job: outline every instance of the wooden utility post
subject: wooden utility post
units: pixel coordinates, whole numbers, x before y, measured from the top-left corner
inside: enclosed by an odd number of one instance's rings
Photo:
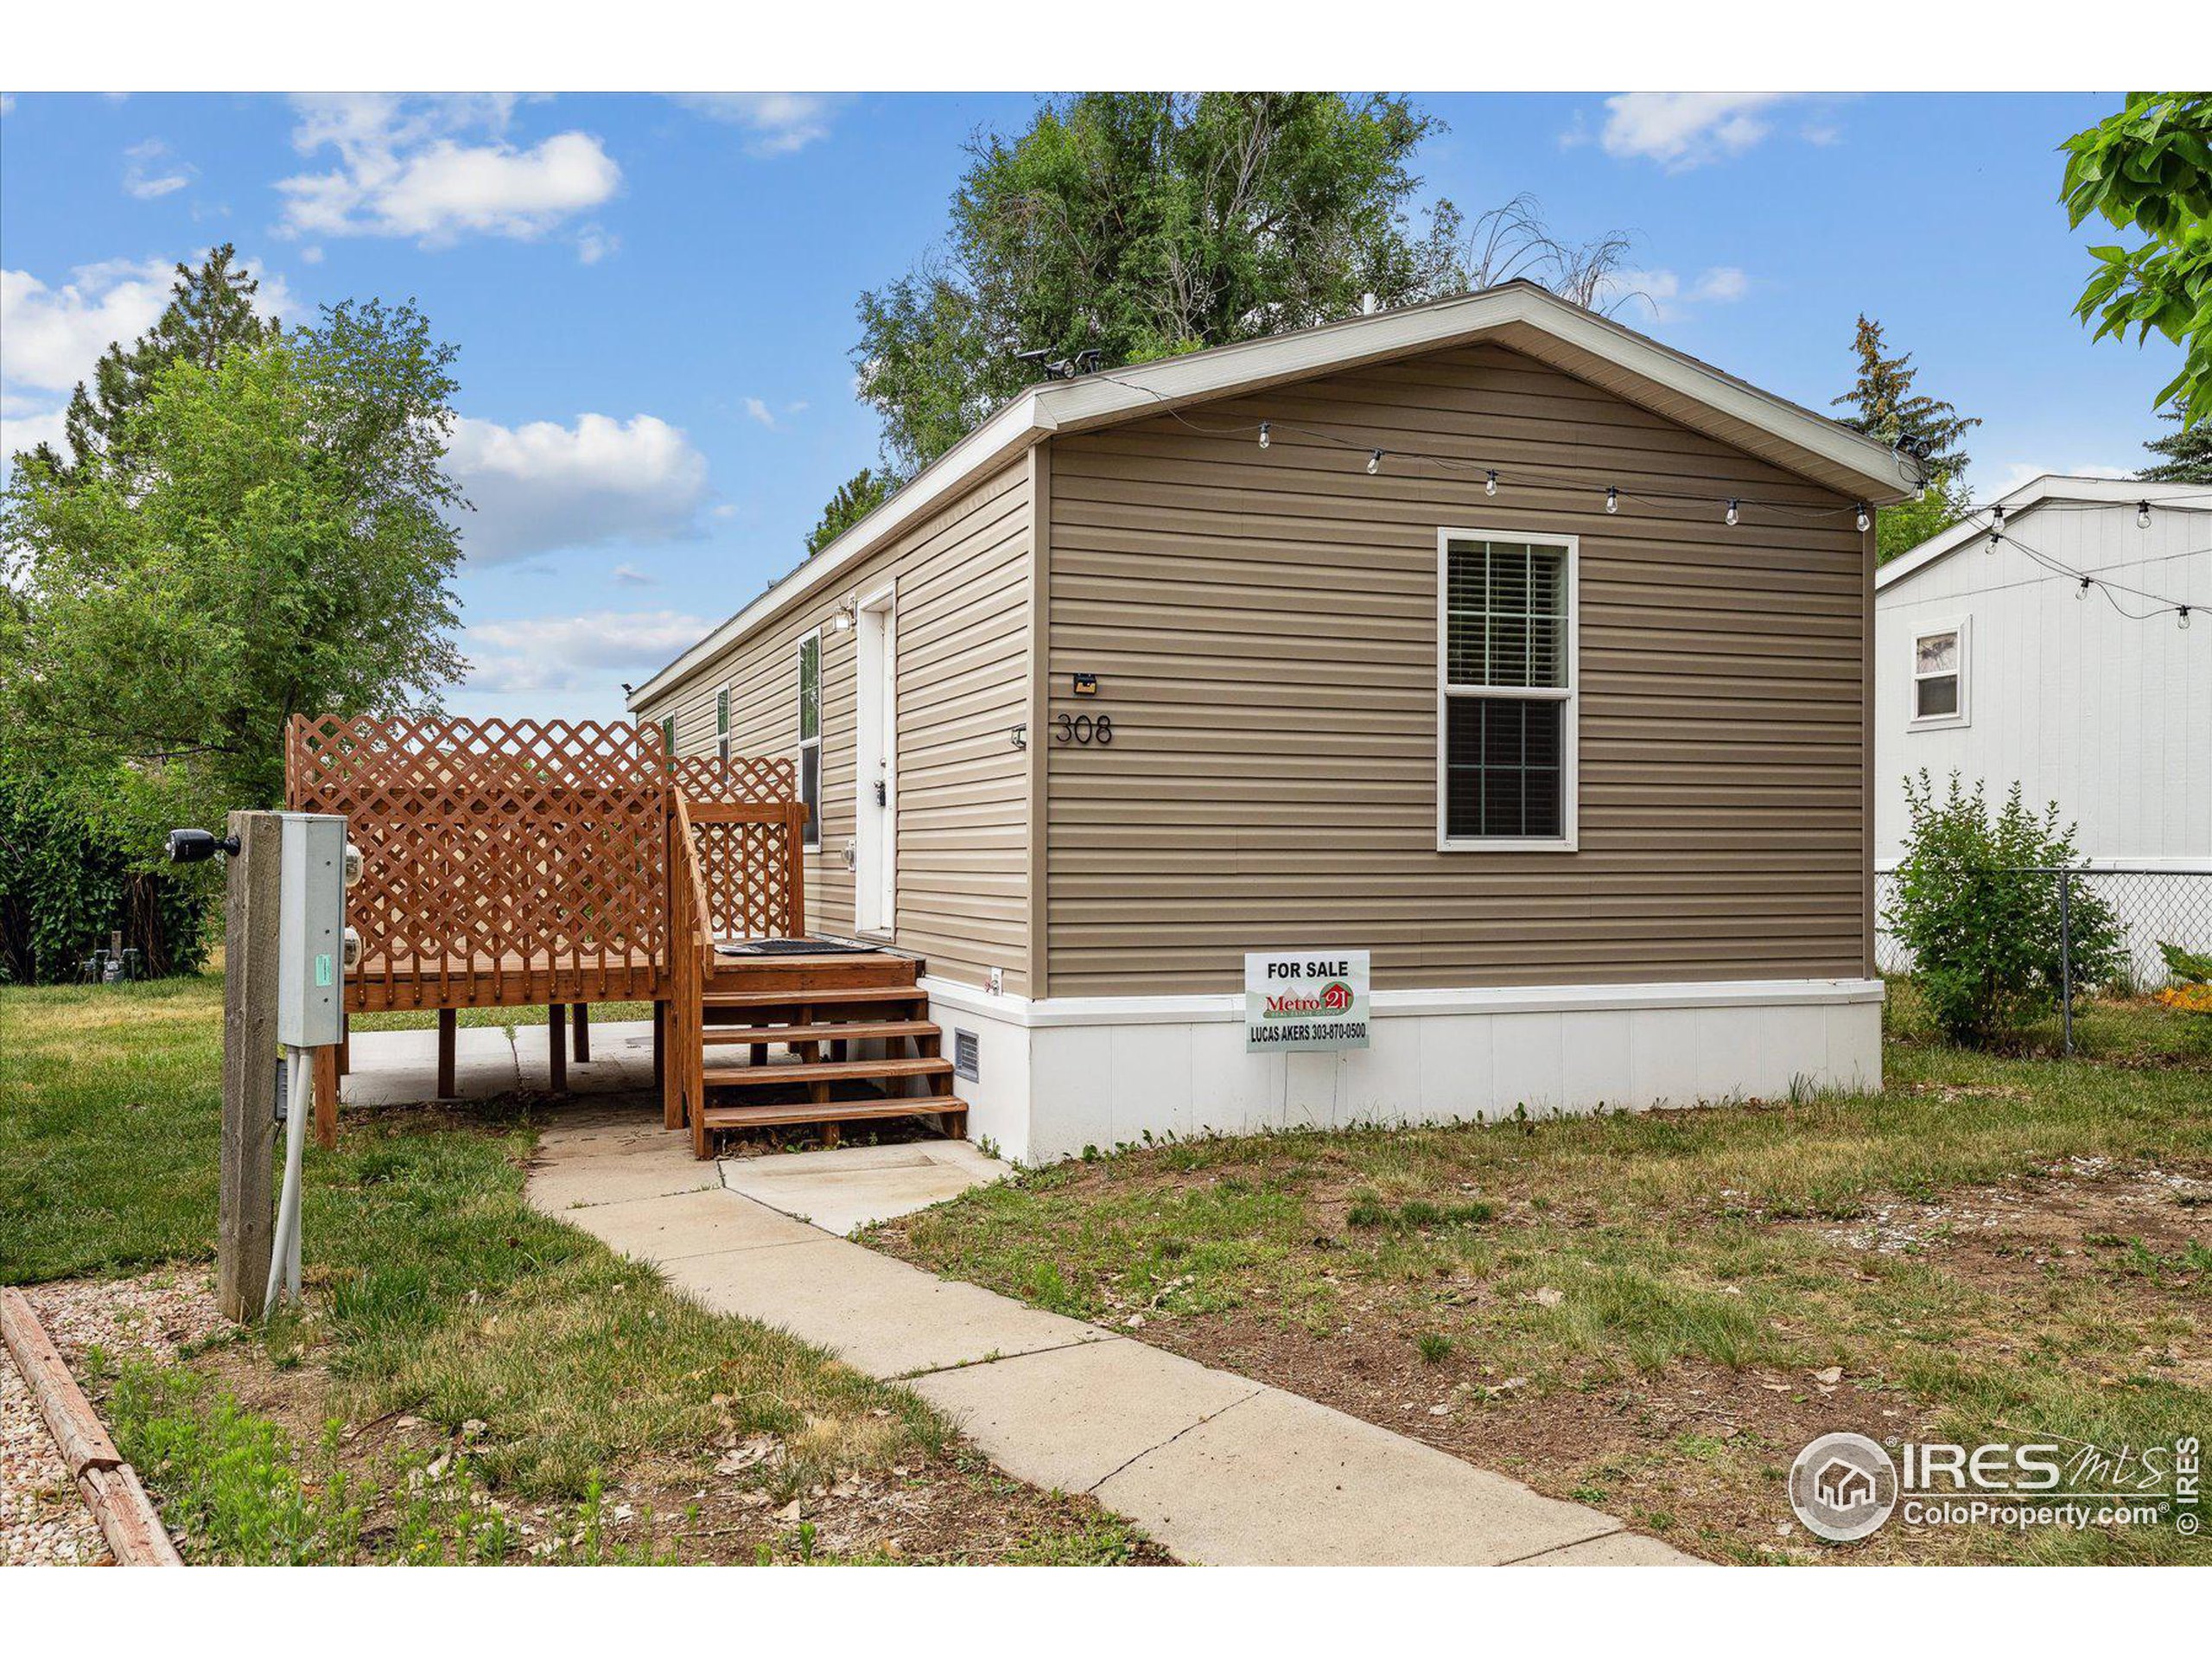
[[[218,1298],[220,1312],[230,1319],[246,1323],[260,1318],[273,1245],[273,1161],[276,1129],[273,1109],[280,1058],[276,1034],[281,822],[277,813],[247,811],[229,814],[228,834],[237,838],[241,850],[228,860],[226,895],[226,1001],[219,1204]],[[289,1109],[307,1109],[306,1101],[294,1101]]]

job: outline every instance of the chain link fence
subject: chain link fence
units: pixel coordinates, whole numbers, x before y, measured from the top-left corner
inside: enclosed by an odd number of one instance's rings
[[[2069,893],[2094,893],[2112,909],[2121,928],[2126,964],[2121,979],[2109,988],[2082,986],[2078,990],[2108,988],[2145,994],[2169,984],[2171,977],[2159,946],[2165,942],[2197,953],[2212,952],[2212,864],[2183,868],[2118,866],[2034,872],[2066,885]],[[1876,874],[1877,967],[1884,974],[1907,974],[1912,968],[1911,953],[1895,938],[1890,918],[1896,901],[1896,877],[1889,871]]]

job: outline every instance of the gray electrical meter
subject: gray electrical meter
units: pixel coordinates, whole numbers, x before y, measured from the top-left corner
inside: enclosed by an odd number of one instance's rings
[[[341,816],[287,812],[281,815],[277,1041],[290,1047],[316,1047],[338,1044],[341,1039],[346,948],[345,900],[346,860],[346,820]]]

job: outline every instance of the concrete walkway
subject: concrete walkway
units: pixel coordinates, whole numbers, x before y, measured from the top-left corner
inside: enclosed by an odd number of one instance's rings
[[[436,1084],[436,1032],[427,1029],[354,1033],[350,1039],[351,1070],[340,1086],[341,1103],[361,1105],[410,1104],[432,1098]],[[487,1099],[523,1088],[543,1090],[550,1087],[549,1034],[542,1020],[510,1029],[499,1026],[463,1027],[455,1033],[455,1099]],[[590,1061],[569,1061],[566,1091],[576,1096],[650,1090],[652,1087],[652,1028],[650,1020],[593,1024],[589,1032]]]
[[[601,1111],[549,1128],[527,1191],[535,1205],[662,1269],[677,1288],[710,1308],[779,1325],[878,1377],[901,1380],[958,1421],[978,1447],[1011,1473],[1039,1486],[1091,1494],[1187,1561],[1217,1564],[1691,1564],[1691,1559],[1594,1510],[1541,1497],[1523,1485],[1316,1402],[896,1262],[798,1218],[842,1227],[931,1204],[993,1173],[972,1148],[937,1142],[715,1163],[694,1160],[684,1141],[633,1114]]]

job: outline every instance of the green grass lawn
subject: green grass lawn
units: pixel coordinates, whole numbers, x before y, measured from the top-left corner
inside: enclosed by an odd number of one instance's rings
[[[1914,1534],[1895,1525],[1850,1553],[1789,1535],[1782,1482],[1796,1448],[1832,1427],[1975,1442],[2036,1434],[2133,1447],[2211,1431],[2212,1068],[2172,1017],[2132,1004],[2083,1016],[2124,1065],[1984,1057],[1935,1044],[1906,1002],[1881,1094],[1492,1126],[1285,1134],[1172,1144],[1047,1168],[877,1230],[876,1243],[928,1266],[1313,1395],[1625,1518],[1715,1559],[2161,1560],[2212,1557],[2168,1525],[2139,1532]]]
[[[563,1559],[630,1559],[682,1547],[678,1523],[656,1545],[601,1539],[593,1519],[603,1487],[651,1468],[660,1485],[755,1488],[780,1503],[861,1472],[888,1482],[926,1469],[940,1484],[1001,1481],[968,1452],[947,1455],[952,1427],[909,1392],[871,1381],[767,1326],[708,1313],[670,1294],[656,1273],[524,1205],[522,1186],[535,1128],[527,1097],[454,1111],[346,1112],[335,1154],[309,1152],[303,1221],[308,1306],[186,1376],[123,1371],[109,1398],[118,1440],[206,1560],[502,1559],[509,1544],[496,1503],[554,1504],[595,1542]],[[0,1282],[31,1282],[213,1259],[220,1062],[221,982],[207,978],[126,986],[0,990]],[[257,1377],[296,1369],[335,1421],[357,1425],[403,1413],[442,1435],[462,1435],[467,1501],[444,1506],[447,1532],[436,1532],[402,1468],[318,1473],[316,1424],[284,1426],[239,1407],[219,1379],[243,1363]],[[1041,1514],[1037,1532],[998,1559],[1120,1560],[1134,1548],[1127,1529],[1092,1514]],[[715,1478],[715,1449],[766,1438],[778,1449],[737,1477]],[[385,1493],[372,1503],[360,1483],[372,1478]]]

